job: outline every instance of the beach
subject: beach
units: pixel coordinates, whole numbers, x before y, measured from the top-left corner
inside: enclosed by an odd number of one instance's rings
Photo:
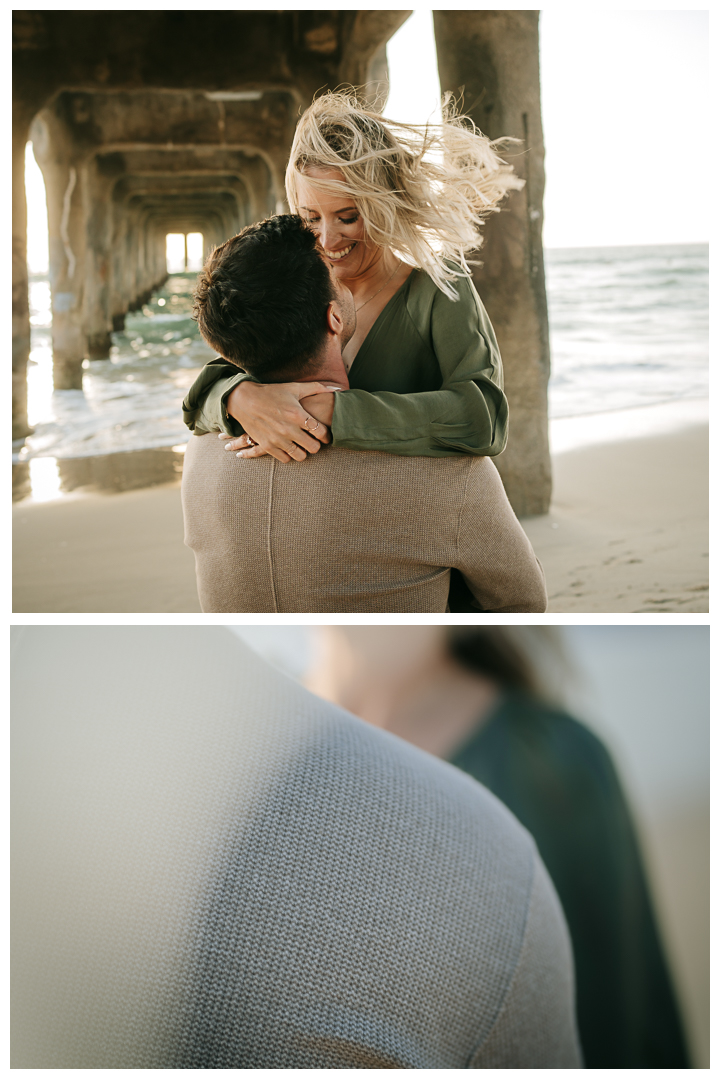
[[[582,447],[554,455],[554,494],[550,515],[524,521],[523,525],[546,572],[550,612],[669,612],[708,612],[708,425],[700,424],[669,433]]]
[[[522,521],[546,573],[550,613],[614,612],[685,613],[708,611],[708,525],[707,520],[708,424],[696,422],[642,436],[579,446],[553,453],[554,495],[550,514]],[[79,492],[42,502],[23,500],[14,507],[14,612],[161,613],[200,612],[195,586],[193,554],[184,546],[179,481],[117,493]]]

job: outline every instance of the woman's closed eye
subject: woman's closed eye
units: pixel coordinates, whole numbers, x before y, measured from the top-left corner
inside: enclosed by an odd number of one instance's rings
[[[339,218],[338,220],[347,225],[356,223],[359,219],[359,213],[353,217],[349,218]],[[313,225],[321,220],[317,217],[315,218],[305,218],[306,223]]]

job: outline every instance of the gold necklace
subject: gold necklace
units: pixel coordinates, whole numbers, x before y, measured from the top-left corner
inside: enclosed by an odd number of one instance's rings
[[[356,313],[360,311],[367,304],[373,299],[387,286],[403,264],[400,260],[396,268],[390,276],[383,284],[380,289],[358,307],[356,307]]]

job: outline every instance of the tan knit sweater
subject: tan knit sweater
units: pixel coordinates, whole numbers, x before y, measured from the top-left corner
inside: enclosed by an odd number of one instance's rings
[[[15,629],[13,667],[13,904],[12,1067],[21,1069],[572,1068],[579,1066],[570,942],[558,899],[530,835],[492,794],[462,772],[320,700],[267,665],[223,627],[45,627]]]
[[[404,457],[329,447],[299,463],[281,464],[270,457],[246,460],[225,451],[215,434],[191,438],[186,451],[182,488],[186,544],[195,552],[199,597],[204,612],[446,612],[451,567],[460,569],[482,610],[490,612],[544,612],[547,600],[542,570],[505,494],[497,469],[489,458],[464,455],[453,458]]]

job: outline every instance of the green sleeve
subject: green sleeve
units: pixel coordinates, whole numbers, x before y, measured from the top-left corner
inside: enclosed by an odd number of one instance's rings
[[[243,427],[227,413],[226,402],[231,390],[241,382],[253,378],[220,357],[206,364],[190,389],[183,403],[183,419],[188,428],[197,435],[223,431],[236,437],[243,433]]]
[[[411,456],[453,456],[458,453],[491,456],[501,454],[507,442],[508,408],[503,389],[502,364],[493,328],[472,283],[464,277],[454,282],[460,298],[453,302],[433,285],[419,289],[408,297],[407,315],[417,334],[432,351],[440,368],[442,383],[439,389],[417,393],[369,392],[353,388],[336,394],[332,428],[334,445],[355,450],[371,450]],[[388,363],[402,363],[402,351],[406,343],[390,332],[377,345],[388,350]]]

